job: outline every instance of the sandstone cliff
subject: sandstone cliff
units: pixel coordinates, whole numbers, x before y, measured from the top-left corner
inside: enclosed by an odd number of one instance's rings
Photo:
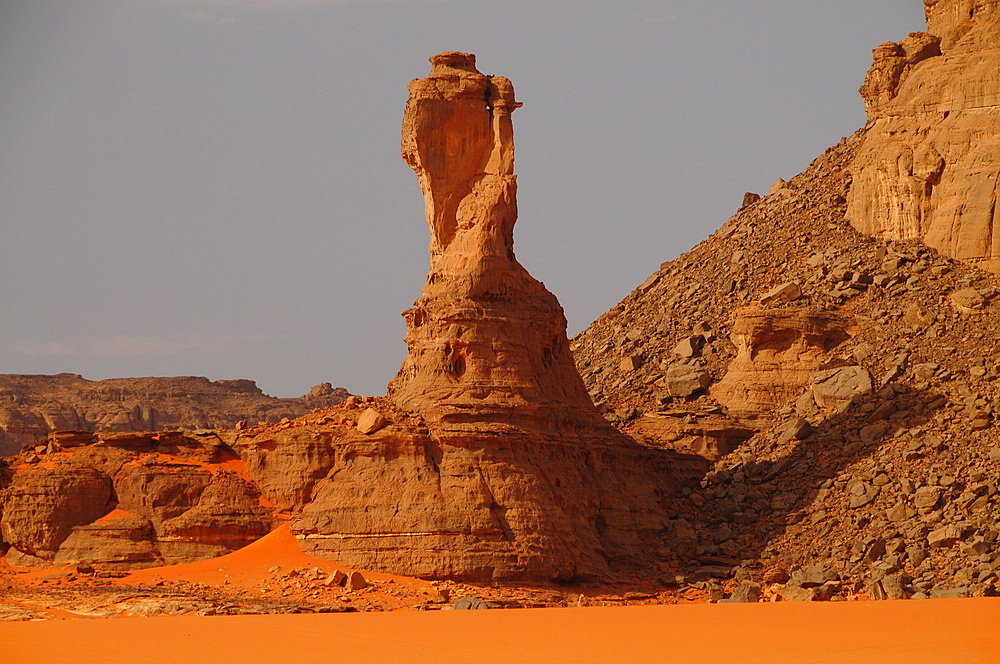
[[[314,408],[341,403],[349,394],[346,390],[325,384],[314,387],[310,393],[297,399],[280,399],[267,396],[251,380],[228,380],[212,381],[199,377],[153,378],[129,378],[89,381],[76,374],[42,375],[0,374],[0,455],[14,454],[24,446],[44,442],[47,435],[53,430],[153,431],[231,428],[242,420],[275,422],[287,417],[296,417]]]
[[[917,239],[949,256],[1000,273],[1000,209],[997,205],[1000,177],[1000,3],[995,0],[924,0],[929,33],[913,33],[900,43],[888,42],[874,50],[874,62],[861,90],[868,109],[870,124],[852,166],[853,182],[848,199],[847,217],[859,231],[885,240]]]

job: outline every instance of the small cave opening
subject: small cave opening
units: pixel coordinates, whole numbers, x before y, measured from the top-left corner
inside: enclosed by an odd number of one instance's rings
[[[444,349],[444,353],[446,360],[445,371],[450,375],[459,379],[466,372],[467,368],[466,358],[463,351],[457,347],[453,347],[450,343],[445,345]]]

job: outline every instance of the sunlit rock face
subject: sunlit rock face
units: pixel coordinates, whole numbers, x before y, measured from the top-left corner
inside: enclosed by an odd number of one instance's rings
[[[559,406],[591,419],[594,413],[568,348],[565,317],[557,300],[515,260],[513,231],[517,216],[512,113],[518,106],[510,80],[479,74],[472,54],[449,52],[434,56],[429,77],[412,81],[403,122],[402,156],[415,172],[424,195],[426,219],[430,230],[430,270],[421,296],[406,313],[408,357],[389,389],[389,396],[402,407],[422,409],[428,417],[457,416],[470,410],[522,408],[525,412]]]
[[[942,253],[1000,273],[1000,210],[997,205],[1000,176],[1000,0],[924,0],[929,33],[914,33],[900,43],[888,42],[874,50],[874,63],[861,90],[868,109],[870,128],[852,168],[853,180],[846,216],[857,230],[884,239],[919,239]]]
[[[509,80],[478,73],[472,54],[449,52],[433,56],[430,76],[411,82],[403,123],[402,155],[415,172],[423,193],[430,236],[430,270],[420,298],[406,314],[409,354],[385,397],[328,411],[322,422],[242,435],[235,445],[267,498],[294,516],[290,526],[307,552],[358,567],[426,577],[477,580],[531,580],[611,578],[623,570],[650,564],[683,473],[701,477],[704,458],[646,447],[613,429],[592,404],[570,355],[563,312],[555,297],[516,261],[512,247],[516,214],[512,111],[519,107]]]

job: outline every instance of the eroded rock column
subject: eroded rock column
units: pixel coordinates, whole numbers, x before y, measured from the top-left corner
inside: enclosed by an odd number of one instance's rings
[[[486,76],[477,71],[473,54],[446,51],[431,58],[430,76],[410,82],[402,134],[402,156],[415,172],[424,196],[426,218],[430,233],[430,270],[421,296],[406,313],[408,357],[389,387],[389,396],[402,407],[435,417],[471,409],[526,408],[559,405],[591,410],[590,400],[572,361],[566,337],[566,321],[558,301],[515,260],[513,230],[517,217],[512,112],[522,105],[515,101],[513,86],[507,78]]]

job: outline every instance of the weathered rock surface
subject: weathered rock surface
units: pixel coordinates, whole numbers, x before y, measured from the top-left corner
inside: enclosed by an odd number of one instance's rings
[[[517,217],[512,112],[520,106],[508,79],[484,76],[476,70],[474,55],[451,52],[433,56],[430,76],[412,82],[403,122],[402,151],[404,159],[414,170],[424,196],[427,221],[430,231],[430,270],[421,296],[405,314],[409,354],[387,392],[392,400],[409,409],[420,409],[427,418],[446,417],[459,418],[469,410],[479,417],[488,408],[525,414],[531,409],[559,407],[580,410],[578,417],[592,416],[593,410],[568,348],[565,318],[556,298],[526,272],[514,256],[513,228]]]
[[[760,583],[766,597],[818,600],[861,595],[879,598],[1000,594],[996,496],[1000,459],[1000,434],[995,425],[1000,397],[998,278],[926,246],[923,235],[862,234],[848,207],[895,214],[914,209],[887,197],[897,184],[892,141],[908,140],[901,163],[933,146],[946,164],[930,196],[935,206],[953,164],[957,188],[939,201],[963,211],[945,223],[967,238],[970,220],[988,218],[980,204],[993,196],[963,198],[962,187],[990,187],[997,181],[993,110],[972,101],[989,96],[998,68],[981,69],[993,57],[996,2],[929,2],[930,34],[940,37],[941,55],[932,55],[934,40],[918,34],[897,49],[899,86],[873,104],[874,122],[819,156],[802,174],[775,183],[769,195],[744,205],[710,238],[660,269],[570,343],[586,386],[611,421],[624,431],[638,431],[645,423],[671,422],[672,412],[717,413],[717,417],[752,415],[755,433],[718,458],[670,522],[663,546],[677,555],[685,579],[734,576],[734,583]],[[801,343],[796,350],[773,352],[764,340],[756,353],[750,320],[740,323],[741,312],[754,311],[766,297],[776,316],[793,320],[801,311],[850,323],[849,335],[830,345]],[[677,348],[698,335],[704,343],[683,361],[711,375],[710,390],[677,397],[666,389],[666,371],[677,362]],[[819,564],[840,577],[809,588],[789,579],[788,570],[804,570]],[[918,92],[939,100],[950,94],[952,107],[902,112]],[[802,290],[794,300],[772,297],[792,282]],[[665,439],[698,422],[681,416]],[[644,357],[642,365],[625,372],[620,363],[625,357]],[[772,377],[754,369],[767,357],[774,360]],[[885,146],[888,161],[875,168],[871,157]],[[878,80],[870,78],[867,93],[876,91]],[[728,373],[745,377],[728,385]]]
[[[403,123],[402,152],[422,188],[430,235],[431,268],[422,295],[405,315],[409,353],[385,398],[356,400],[284,427],[243,431],[234,444],[266,497],[295,516],[290,525],[306,551],[351,565],[425,577],[487,580],[605,578],[623,565],[648,563],[670,501],[686,473],[695,475],[705,466],[700,457],[644,446],[612,429],[593,407],[569,352],[563,313],[555,297],[518,264],[513,253],[513,229],[516,218],[511,112],[519,106],[509,80],[479,74],[471,54],[450,52],[433,56],[430,77],[412,82]]]
[[[103,569],[130,568],[191,561],[225,554],[257,539],[274,528],[273,508],[263,506],[258,489],[247,479],[244,463],[215,434],[127,433],[100,432],[64,448],[68,435],[52,433],[46,453],[24,453],[16,458],[6,477],[0,477],[0,535],[0,541],[10,546],[7,560],[21,564],[68,564],[87,563]]]
[[[966,261],[993,272],[1000,272],[1000,212],[997,203],[1000,179],[1000,4],[994,0],[939,0],[925,2],[929,33],[914,33],[900,43],[886,43],[874,51],[874,63],[861,90],[868,108],[870,126],[852,166],[853,182],[848,199],[847,217],[859,231],[886,240],[919,240],[949,256]]]
[[[280,399],[267,396],[251,380],[228,380],[212,381],[199,377],[153,378],[129,378],[89,381],[76,374],[40,375],[0,374],[0,455],[15,455],[23,446],[39,444],[52,430],[154,431],[213,428],[234,428],[241,420],[277,422],[286,417],[296,417],[314,408],[338,404],[350,395],[346,390],[326,384],[315,386],[308,394],[296,399]]]
[[[848,322],[844,317],[821,311],[798,309],[767,309],[749,308],[737,310],[731,330],[731,339],[736,348],[736,356],[729,364],[727,373],[712,389],[712,396],[729,411],[749,415],[767,412],[797,396],[808,383],[828,352],[848,339]]]

